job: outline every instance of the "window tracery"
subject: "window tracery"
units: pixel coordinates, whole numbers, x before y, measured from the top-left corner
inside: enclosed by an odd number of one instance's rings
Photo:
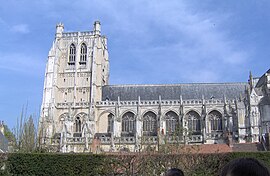
[[[213,112],[210,112],[208,116],[209,116],[209,119],[211,127],[211,132],[220,131],[224,130],[223,129],[222,124],[222,116],[219,112],[215,111],[211,111]]]
[[[134,114],[130,112],[128,112],[124,114],[122,118],[122,132],[127,133],[135,133],[135,129],[136,127]]]
[[[76,57],[76,48],[74,44],[72,44],[70,45],[69,54],[69,59],[68,64],[71,65],[75,65]]]
[[[82,65],[86,65],[87,57],[87,47],[85,43],[84,42],[81,46],[80,56],[80,60],[79,64]]]
[[[188,121],[188,130],[192,133],[201,133],[201,119],[199,115],[199,114],[194,111],[189,111],[191,112],[188,112],[186,116]]]
[[[177,132],[175,131],[180,128],[178,115],[175,113],[171,111],[167,112],[165,116],[166,116],[166,130],[167,134],[170,134],[168,135],[175,133],[173,132]]]
[[[143,117],[143,129],[144,135],[157,135],[157,122],[156,115],[152,112],[147,112]]]

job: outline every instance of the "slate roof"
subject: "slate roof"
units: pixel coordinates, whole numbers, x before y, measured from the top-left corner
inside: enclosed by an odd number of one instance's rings
[[[263,97],[260,101],[260,105],[270,105],[270,97],[264,96],[266,97]]]
[[[184,100],[189,99],[201,99],[203,95],[205,99],[212,99],[210,98],[219,99],[223,99],[224,94],[227,99],[233,99],[240,96],[240,93],[243,97],[245,93],[245,87],[248,86],[248,83],[192,83],[190,84],[181,84],[147,85],[107,85],[102,87],[102,100],[104,101],[107,99],[111,101],[117,101],[118,95],[122,101],[138,100],[138,96],[140,96],[141,100],[158,100],[160,95],[162,99],[169,100],[179,100],[181,94]]]
[[[270,74],[270,68],[266,73],[261,76],[255,87],[259,88],[260,87],[264,84],[265,84],[266,80],[265,74],[267,73]]]

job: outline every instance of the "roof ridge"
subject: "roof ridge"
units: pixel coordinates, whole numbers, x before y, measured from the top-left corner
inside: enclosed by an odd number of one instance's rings
[[[191,85],[234,85],[241,84],[239,85],[245,84],[249,84],[246,82],[228,82],[226,83],[187,83],[171,84],[122,84],[108,85],[102,86],[104,87],[108,86],[113,87],[137,87],[150,86],[148,87],[153,86],[174,86]]]

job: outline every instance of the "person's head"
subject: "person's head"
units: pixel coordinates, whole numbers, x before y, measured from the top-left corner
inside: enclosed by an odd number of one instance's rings
[[[165,174],[165,176],[184,176],[184,175],[183,171],[177,168],[172,168],[168,170],[167,171]]]
[[[241,158],[230,161],[228,164],[227,163],[221,171],[220,176],[270,176],[270,174],[268,168],[262,164],[262,163],[255,159],[251,158]]]

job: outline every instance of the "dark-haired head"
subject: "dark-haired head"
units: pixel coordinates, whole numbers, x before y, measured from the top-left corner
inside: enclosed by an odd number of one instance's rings
[[[227,165],[225,165],[220,174],[220,176],[270,176],[270,174],[268,168],[262,164],[262,163],[257,160],[253,158],[241,158],[230,161]]]
[[[184,175],[183,171],[177,168],[173,168],[169,169],[166,173],[165,176],[184,176]]]

